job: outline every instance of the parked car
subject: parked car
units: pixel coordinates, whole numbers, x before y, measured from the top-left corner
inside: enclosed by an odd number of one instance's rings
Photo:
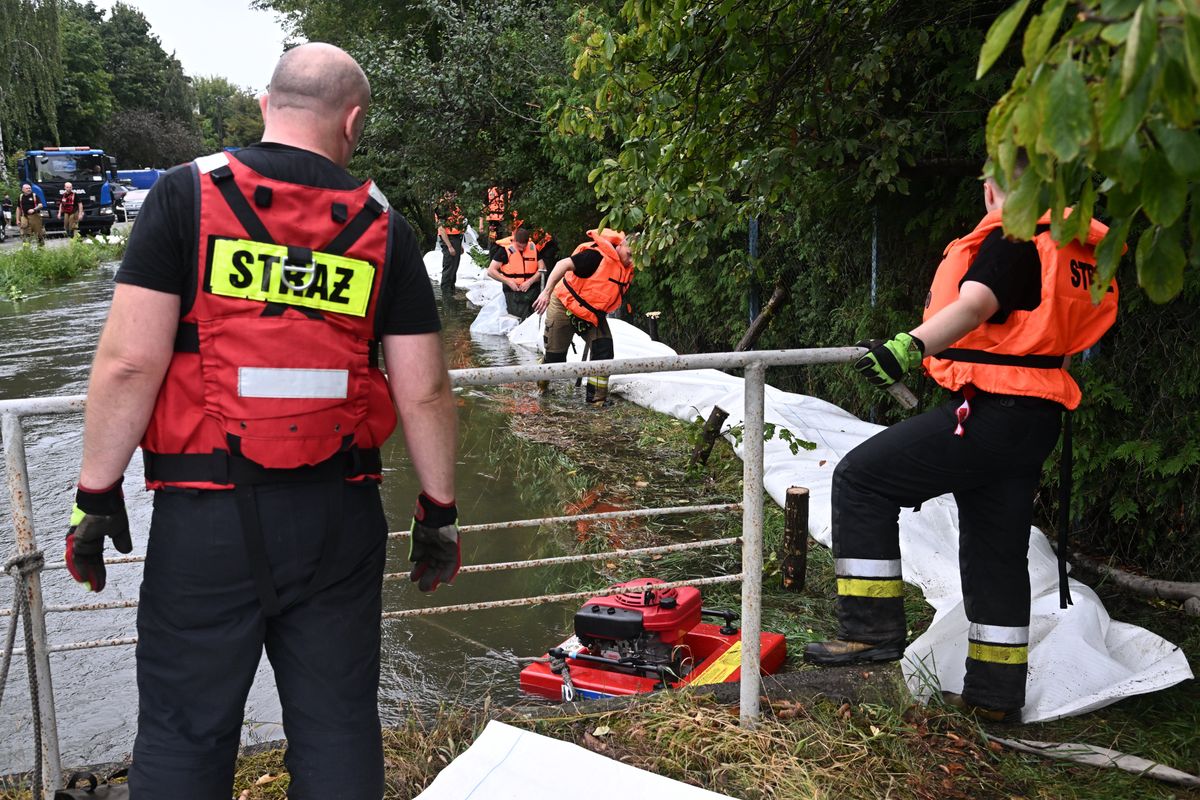
[[[130,189],[125,195],[123,199],[123,206],[126,218],[131,221],[136,218],[149,191],[148,189]]]

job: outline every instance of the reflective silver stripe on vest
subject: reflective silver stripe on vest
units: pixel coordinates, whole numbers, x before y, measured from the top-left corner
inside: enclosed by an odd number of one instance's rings
[[[238,371],[238,393],[240,397],[262,398],[307,399],[346,398],[348,394],[348,370],[275,368],[259,368],[241,367]]]
[[[979,642],[1019,646],[1028,644],[1028,626],[1014,627],[969,623],[968,640]]]
[[[389,208],[389,202],[385,194],[380,190],[373,180],[368,188],[368,194],[372,197],[385,209]]]
[[[897,560],[841,558],[836,560],[835,569],[836,575],[840,577],[885,578],[893,578],[898,579],[902,577],[901,560]]]
[[[229,164],[229,158],[226,153],[222,152],[196,158],[195,162],[201,174],[207,174],[216,169]]]

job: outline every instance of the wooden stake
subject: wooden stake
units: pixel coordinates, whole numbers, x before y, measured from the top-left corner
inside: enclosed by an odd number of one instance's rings
[[[694,447],[691,457],[691,462],[693,466],[706,463],[713,448],[723,425],[728,416],[728,412],[715,405],[705,424],[702,432],[701,439]]]
[[[809,490],[803,487],[790,487],[786,493],[782,567],[782,585],[785,590],[800,593],[805,585],[806,576],[809,509]]]

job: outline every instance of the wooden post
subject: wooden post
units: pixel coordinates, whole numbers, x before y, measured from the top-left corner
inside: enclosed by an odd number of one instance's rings
[[[716,440],[720,434],[720,430],[728,416],[728,412],[719,407],[715,406],[704,426],[700,440],[694,447],[691,458],[691,465],[705,464],[714,446]]]
[[[800,593],[805,586],[807,559],[807,548],[809,509],[809,490],[803,487],[791,487],[787,490],[785,505],[785,526],[783,543],[782,574],[782,585],[785,590]]]

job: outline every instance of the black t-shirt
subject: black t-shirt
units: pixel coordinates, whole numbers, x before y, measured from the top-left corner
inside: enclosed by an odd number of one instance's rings
[[[35,193],[31,192],[28,194],[22,193],[19,198],[19,203],[20,209],[23,214],[31,214],[41,202]]]
[[[574,265],[573,271],[576,276],[583,279],[590,278],[596,271],[602,262],[602,256],[598,249],[590,248],[575,254],[570,257]]]
[[[551,238],[548,242],[545,243],[539,252],[538,257],[540,261],[544,262],[548,270],[552,270],[557,262],[559,247],[556,239]]]
[[[158,179],[148,194],[132,232],[115,281],[187,297],[192,292],[198,235],[196,207],[197,193],[189,164],[174,167]],[[437,332],[441,327],[432,290],[414,234],[408,223],[392,208],[395,217],[391,258],[378,306],[378,329],[382,335]],[[260,143],[240,150],[235,158],[267,178],[319,188],[343,190],[356,188],[363,183],[322,155],[282,144]]]
[[[1013,310],[1034,310],[1041,302],[1041,265],[1036,246],[1033,242],[1015,242],[1005,238],[1002,229],[996,228],[985,238],[962,280],[978,282],[988,287],[995,295],[999,303],[999,310],[987,321],[996,324],[1003,323]]]

